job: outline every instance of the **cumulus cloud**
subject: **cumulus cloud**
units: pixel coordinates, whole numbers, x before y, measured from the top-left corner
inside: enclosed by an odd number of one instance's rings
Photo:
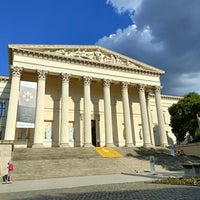
[[[128,12],[132,13],[133,12],[137,9],[138,9],[142,1],[143,0],[107,0],[107,3],[111,5],[116,9],[117,13],[122,14],[120,13]]]
[[[107,0],[108,4],[114,7],[117,13],[121,14],[128,12],[133,23],[124,29],[119,29],[109,35],[99,39],[98,44],[126,55],[132,57],[141,61],[159,68],[165,71],[165,75],[160,79],[163,86],[163,90],[162,93],[174,95],[183,95],[189,92],[194,91],[199,92],[200,66],[199,57],[200,59],[200,44],[199,40],[200,32],[199,19],[200,21],[200,0],[194,0],[190,1],[186,0],[166,1],[154,0]]]

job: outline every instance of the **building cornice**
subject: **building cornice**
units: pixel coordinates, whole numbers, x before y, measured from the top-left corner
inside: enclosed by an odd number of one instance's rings
[[[12,54],[15,54],[30,57],[43,59],[73,64],[96,67],[98,68],[114,70],[126,72],[131,73],[142,74],[140,75],[158,76],[164,74],[164,71],[158,69],[140,62],[122,55],[117,53],[103,48],[98,46],[91,46],[83,45],[85,46],[77,45],[9,45],[10,60],[12,58]],[[99,60],[97,56],[90,59],[87,53],[87,57],[83,56],[83,52],[96,54],[99,49],[101,55],[103,53],[104,58],[109,59],[114,55],[115,62],[108,61],[103,60],[103,61]],[[81,49],[80,56],[75,55],[78,53],[79,49]],[[70,50],[73,52],[73,55],[69,54]],[[119,57],[119,63],[115,61]],[[9,64],[12,65],[12,59]]]
[[[179,100],[183,98],[184,97],[179,96],[165,95],[162,94],[161,97],[162,99],[175,100]],[[154,98],[155,98],[155,95],[151,93],[150,92],[149,97]]]
[[[5,82],[9,81],[10,78],[6,76],[0,76],[0,80],[1,82]]]

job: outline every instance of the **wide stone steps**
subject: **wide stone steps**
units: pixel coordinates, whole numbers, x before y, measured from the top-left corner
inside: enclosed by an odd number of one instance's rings
[[[38,179],[59,177],[76,176],[98,175],[103,174],[128,173],[134,173],[147,171],[151,170],[150,169],[149,155],[154,155],[156,160],[156,171],[162,172],[166,170],[175,170],[182,169],[182,163],[192,162],[195,161],[195,162],[200,161],[200,158],[184,156],[183,157],[179,156],[173,157],[169,155],[169,150],[164,148],[114,148],[118,152],[123,156],[120,158],[103,158],[96,152],[94,148],[81,148],[48,148],[36,149],[32,148],[24,149],[15,149],[12,154],[12,160],[14,164],[15,170],[14,168],[13,179],[15,180]]]
[[[84,148],[78,147],[80,148],[18,148],[13,151],[12,156],[12,160],[51,160],[66,159],[77,158],[84,159],[82,158],[100,157],[100,156],[95,150],[93,147],[89,148]]]

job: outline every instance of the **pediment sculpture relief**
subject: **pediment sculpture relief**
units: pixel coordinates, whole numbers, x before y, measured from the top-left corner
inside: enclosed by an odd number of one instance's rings
[[[130,61],[119,57],[119,56],[111,54],[106,54],[98,49],[94,50],[82,49],[73,50],[65,49],[60,49],[56,50],[49,50],[44,52],[50,53],[54,53],[65,56],[69,57],[78,58],[104,63],[112,64],[116,65],[120,65],[133,68],[138,69],[140,68]]]

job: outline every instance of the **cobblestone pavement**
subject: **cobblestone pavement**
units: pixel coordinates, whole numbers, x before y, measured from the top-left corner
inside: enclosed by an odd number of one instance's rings
[[[69,188],[63,189],[43,190],[20,192],[4,193],[0,194],[0,199],[3,200],[47,200],[65,200],[63,199],[72,200],[176,200],[200,200],[200,187],[184,186],[177,186],[171,185],[157,184],[149,182],[135,182],[133,183],[119,183],[104,185],[97,185],[78,187]]]

